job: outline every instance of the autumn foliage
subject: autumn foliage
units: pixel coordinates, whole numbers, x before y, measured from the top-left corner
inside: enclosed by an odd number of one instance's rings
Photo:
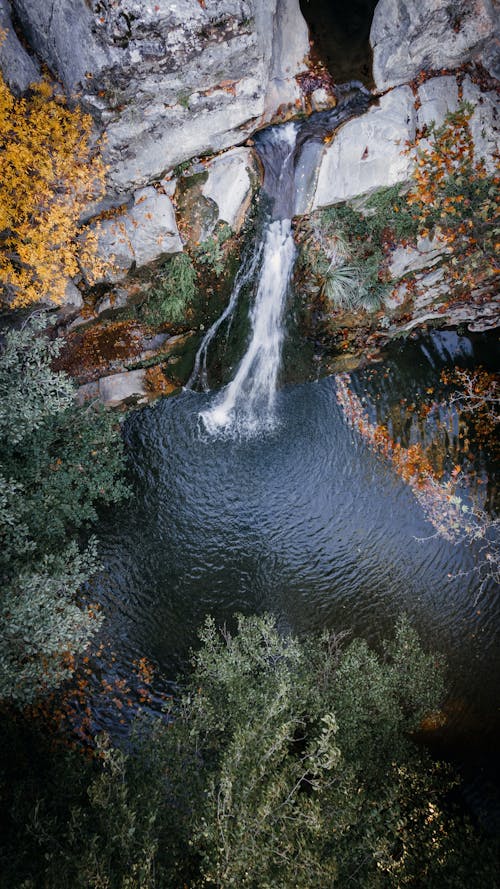
[[[77,251],[85,253],[85,260],[95,262],[95,238],[88,237],[80,248],[77,242],[80,216],[85,205],[103,193],[104,166],[91,144],[91,118],[78,107],[73,107],[45,81],[33,86],[28,97],[15,98],[0,74],[0,300],[14,306],[21,306],[49,298],[57,303],[63,300],[67,279],[78,274]]]
[[[421,236],[426,236],[434,229],[451,251],[450,278],[466,290],[493,284],[499,272],[498,257],[498,230],[500,169],[497,159],[494,175],[488,172],[483,159],[475,159],[474,142],[469,124],[474,108],[465,102],[456,112],[448,114],[442,126],[433,125],[421,133],[409,150],[416,150],[416,164],[413,176],[413,184],[407,199]]]

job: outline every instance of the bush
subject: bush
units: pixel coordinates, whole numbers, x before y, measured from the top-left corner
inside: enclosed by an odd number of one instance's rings
[[[463,889],[498,886],[494,842],[485,843],[462,818],[453,817],[442,803],[452,783],[448,769],[432,763],[411,740],[423,717],[439,705],[443,692],[443,672],[435,657],[425,653],[407,620],[399,621],[394,639],[378,655],[359,639],[346,646],[331,633],[299,640],[279,633],[272,617],[239,617],[235,636],[207,621],[200,635],[202,644],[182,694],[165,720],[139,724],[129,755],[114,749],[102,738],[94,762],[60,750],[42,758],[35,742],[35,761],[10,743],[5,746],[28,767],[18,794],[8,793],[3,804],[9,813],[0,860],[6,884],[45,889],[172,889],[180,886],[255,889],[326,889],[356,886],[360,889]]]
[[[86,609],[75,604],[77,591],[96,569],[93,546],[81,552],[76,541],[80,529],[88,528],[97,517],[96,504],[116,502],[124,496],[126,489],[119,476],[123,468],[123,453],[120,436],[114,430],[111,418],[103,412],[88,412],[74,404],[74,387],[66,375],[51,370],[51,361],[59,353],[60,342],[51,342],[40,332],[45,321],[32,319],[19,331],[7,333],[3,350],[0,355],[0,435],[2,442],[0,457],[0,578],[3,585],[3,594],[0,610],[3,628],[0,644],[0,698],[9,699],[20,705],[31,702],[36,695],[56,685],[72,671],[74,655],[83,649],[99,623]]]
[[[49,298],[58,303],[63,299],[68,278],[78,274],[77,254],[85,249],[85,263],[104,268],[96,256],[96,238],[88,235],[84,249],[77,241],[80,216],[85,206],[103,193],[105,171],[101,160],[91,147],[92,118],[77,107],[70,108],[64,96],[53,90],[46,81],[34,86],[27,98],[14,97],[0,74],[0,300],[17,305],[25,305]]]
[[[197,295],[196,272],[191,259],[186,253],[174,255],[165,265],[160,276],[160,285],[151,292],[142,308],[142,314],[145,322],[153,326],[159,326],[166,323],[178,323],[186,320],[186,311]]]

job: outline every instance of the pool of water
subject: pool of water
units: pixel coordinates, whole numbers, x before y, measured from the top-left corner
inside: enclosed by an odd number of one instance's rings
[[[348,629],[376,643],[389,633],[402,610],[410,614],[428,646],[444,654],[449,666],[449,694],[444,744],[462,756],[465,749],[493,775],[500,730],[498,691],[500,676],[500,592],[488,584],[478,600],[474,546],[447,542],[435,534],[412,493],[388,462],[378,457],[346,423],[337,401],[335,376],[314,382],[284,386],[277,393],[275,429],[250,438],[208,435],[200,416],[214,402],[215,394],[187,392],[130,415],[124,426],[133,492],[132,501],[104,517],[99,532],[104,569],[98,593],[108,615],[108,631],[122,663],[144,655],[157,663],[166,676],[173,679],[186,664],[198,627],[209,613],[230,624],[235,612],[274,612],[284,630],[299,632],[324,628]],[[403,398],[410,399],[438,379],[441,368],[456,360],[473,363],[486,353],[484,343],[445,333],[396,348],[377,372],[354,374],[353,386],[369,400],[368,410],[381,412]]]

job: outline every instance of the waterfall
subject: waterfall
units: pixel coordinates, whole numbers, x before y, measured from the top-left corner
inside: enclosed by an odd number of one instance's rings
[[[248,345],[234,378],[215,398],[210,408],[200,413],[205,426],[211,434],[238,432],[249,434],[273,427],[275,422],[274,409],[284,332],[284,309],[295,257],[291,220],[303,200],[304,180],[309,162],[299,164],[303,147],[317,143],[320,147],[311,154],[317,163],[323,138],[344,120],[366,109],[371,95],[356,84],[347,84],[346,98],[333,111],[317,113],[302,124],[290,123],[270,128],[258,134],[255,143],[265,171],[264,189],[269,205],[268,217],[263,226],[260,241],[240,269],[228,306],[204,336],[196,356],[194,368],[188,386],[199,380],[203,389],[208,391],[207,370],[207,356],[210,345],[224,321],[231,319],[243,288],[254,282],[255,299],[250,311],[251,333]]]
[[[260,239],[256,248],[245,259],[239,269],[228,304],[222,313],[207,331],[201,342],[196,355],[192,373],[187,384],[187,388],[191,388],[198,379],[204,391],[209,391],[207,369],[208,350],[219,329],[226,320],[232,318],[242,290],[247,285],[253,280],[262,254],[263,243]]]
[[[271,221],[266,227],[264,236],[263,257],[256,298],[251,313],[252,335],[246,352],[234,378],[211,409],[201,414],[209,432],[236,427],[240,431],[251,433],[273,424],[273,411],[283,336],[283,310],[295,254],[295,248],[290,219]]]
[[[247,350],[232,381],[227,385],[211,408],[201,413],[206,429],[212,433],[234,429],[249,434],[273,425],[274,417],[273,412],[283,337],[283,323],[284,307],[295,255],[291,218],[294,198],[293,159],[297,130],[296,123],[271,129],[262,140],[260,153],[266,170],[265,188],[271,200],[270,218],[264,225],[260,248],[254,251],[252,261],[237,280],[227,309],[205,336],[197,355],[193,374],[201,377],[202,386],[206,381],[206,359],[207,349],[222,321],[232,313],[242,288],[256,271],[261,257],[255,300],[250,315],[251,335]]]

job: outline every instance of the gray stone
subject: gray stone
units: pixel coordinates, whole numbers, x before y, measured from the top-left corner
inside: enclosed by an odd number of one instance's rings
[[[331,144],[326,147],[322,157],[312,209],[323,207],[347,200],[385,186],[390,186],[409,179],[412,161],[404,151],[406,141],[414,138],[416,117],[413,94],[409,87],[400,87],[381,97],[379,107],[373,107],[361,117],[350,120],[340,128]]]
[[[122,281],[134,264],[139,268],[158,260],[164,256],[182,251],[182,244],[178,231],[173,207],[169,197],[149,186],[136,192],[134,196],[134,205],[126,212],[92,225],[90,230],[98,235],[98,256],[112,264],[102,273],[96,273],[91,266],[84,266],[83,271],[89,283],[114,282]]]
[[[421,70],[432,70],[444,67],[455,67],[465,61],[490,55],[492,45],[496,41],[498,26],[498,3],[488,0],[407,0],[379,0],[374,13],[370,36],[373,53],[373,76],[378,91],[411,81]]]
[[[81,292],[71,279],[68,279],[66,283],[63,298],[58,300],[47,298],[44,302],[51,307],[56,307],[60,309],[66,309],[69,311],[80,310],[83,306],[84,301]]]
[[[4,32],[4,38],[0,42],[0,68],[6,81],[13,92],[18,95],[24,92],[32,82],[39,80],[41,76],[40,68],[28,54],[20,42],[15,32],[12,22],[10,4],[7,0],[0,0],[0,32]]]
[[[97,314],[101,314],[107,312],[115,311],[124,307],[127,305],[129,293],[125,289],[121,288],[117,288],[106,295],[96,304],[95,310]]]
[[[235,232],[239,231],[243,223],[250,204],[254,186],[258,176],[258,167],[254,152],[249,148],[235,148],[217,157],[206,166],[208,176],[202,187],[203,196],[214,201],[218,208],[218,219],[229,224]]]
[[[115,407],[125,402],[132,400],[136,401],[147,396],[146,381],[146,372],[143,368],[137,370],[119,373],[104,377],[99,380],[99,397],[105,406],[110,407]]]
[[[67,285],[66,283],[64,298],[62,304],[64,306],[76,309],[81,309],[83,306],[83,298],[81,293],[72,280],[68,280]]]
[[[91,382],[80,386],[79,386],[75,396],[76,401],[80,406],[86,404],[90,401],[97,400],[99,396],[99,386],[98,382]]]
[[[469,123],[474,143],[476,159],[484,158],[487,171],[491,173],[495,172],[500,145],[500,124],[498,108],[498,95],[494,92],[482,92],[478,86],[471,81],[470,76],[465,76],[463,83],[463,99],[476,107]]]
[[[398,279],[410,272],[415,272],[433,265],[441,259],[450,249],[435,236],[434,238],[420,238],[415,246],[399,246],[392,252],[389,267],[391,278]]]
[[[417,124],[420,128],[433,122],[442,123],[447,113],[455,111],[459,105],[457,80],[455,76],[443,76],[429,79],[420,86],[418,93],[421,104],[417,112]]]
[[[306,68],[304,60],[309,51],[308,31],[296,0],[207,0],[203,4],[196,0],[116,0],[112,3],[64,0],[49,4],[46,0],[13,0],[26,35],[36,53],[62,81],[69,92],[79,91],[85,105],[91,109],[99,128],[106,131],[105,155],[109,170],[109,188],[122,195],[161,177],[183,160],[222,150],[243,141],[259,124],[274,117],[279,105],[296,102],[300,92],[294,76]]]

